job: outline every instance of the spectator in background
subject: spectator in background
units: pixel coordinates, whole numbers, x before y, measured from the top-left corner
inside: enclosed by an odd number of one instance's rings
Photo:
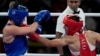
[[[80,8],[79,7],[81,3],[81,0],[67,0],[67,7],[58,18],[57,20],[56,31],[56,38],[60,38],[60,37],[65,35],[65,33],[63,21],[64,17],[69,14],[76,14],[83,20],[84,24],[83,29],[85,26],[85,15],[82,9]],[[68,53],[68,48],[67,51],[64,51],[63,53],[62,47],[58,46],[58,49],[60,56],[68,56],[70,55],[66,53]],[[65,50],[67,49],[63,49]],[[64,55],[64,53],[65,53],[65,54]]]

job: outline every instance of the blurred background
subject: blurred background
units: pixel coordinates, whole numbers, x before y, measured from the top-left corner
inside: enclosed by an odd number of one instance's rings
[[[43,9],[46,9],[50,11],[51,12],[56,12],[54,13],[59,12],[61,12],[67,7],[66,0],[22,0],[20,1],[24,4],[23,5],[27,6],[30,12],[37,12]],[[28,51],[30,53],[58,53],[57,49],[54,47],[50,48],[52,47],[46,47],[36,42],[29,39],[28,40],[28,48],[29,46]],[[80,6],[84,11],[86,13],[100,13],[100,0],[82,0],[82,2]],[[41,34],[55,34],[56,25],[57,19],[56,15],[55,17],[51,17],[50,21],[46,23],[43,22],[42,25],[43,30]],[[86,25],[87,29],[95,31],[100,33],[100,24],[99,20],[100,22],[100,17],[86,17]],[[8,6],[10,1],[13,1],[11,0],[0,0],[0,12],[7,12],[8,10]],[[0,25],[1,23],[0,28],[0,34],[2,34],[2,30],[5,25],[6,24],[8,19],[7,16],[0,16]],[[0,53],[4,53],[5,52],[3,47],[2,38],[0,38]],[[30,24],[34,21],[32,21],[34,17],[34,16],[32,17],[28,17],[27,21],[28,23],[29,24]],[[100,53],[100,48],[98,44],[97,49],[97,53]],[[49,38],[52,39],[54,38]]]

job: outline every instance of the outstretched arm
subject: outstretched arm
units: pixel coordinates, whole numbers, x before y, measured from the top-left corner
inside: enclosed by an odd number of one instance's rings
[[[63,39],[56,39],[50,40],[46,38],[40,37],[39,40],[39,42],[45,45],[45,46],[52,47],[63,46],[67,45],[66,41]]]
[[[36,40],[40,43],[41,43],[46,46],[51,47],[62,46],[67,45],[67,44],[66,40],[62,38],[63,39],[56,39],[50,40],[46,38],[40,37],[39,34],[35,33],[32,34],[34,35],[30,37],[37,38],[39,38]]]
[[[46,46],[52,47],[61,46],[67,45],[67,40],[66,42],[67,38],[57,39],[50,40],[46,38],[40,37],[38,33],[34,32],[30,33],[28,35],[31,39],[39,42],[45,45]],[[27,27],[27,25],[23,24],[23,27]]]

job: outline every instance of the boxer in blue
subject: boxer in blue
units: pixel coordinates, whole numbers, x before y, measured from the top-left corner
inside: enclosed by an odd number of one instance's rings
[[[27,27],[23,27],[20,25],[23,25],[23,22],[26,16],[27,18],[28,14],[28,9],[26,7],[19,4],[15,4],[17,3],[15,1],[11,1],[13,2],[10,2],[8,12],[9,19],[3,30],[3,39],[4,45],[6,56],[24,56],[25,52],[26,54],[27,48],[27,40],[26,35],[31,34],[33,32],[39,32],[41,28],[39,28],[39,23],[40,25],[41,21],[48,21],[49,17],[50,19],[50,14],[48,10],[41,10],[35,17],[33,21],[34,21],[32,24]],[[36,39],[35,37],[34,39]]]

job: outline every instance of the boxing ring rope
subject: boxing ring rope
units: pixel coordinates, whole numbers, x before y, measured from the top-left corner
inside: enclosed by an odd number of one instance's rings
[[[59,54],[45,54],[33,53],[30,54],[30,53],[23,55],[26,56],[59,56]],[[1,56],[7,56],[3,53],[1,54],[0,55]],[[96,56],[100,56],[100,55],[97,54]]]
[[[86,16],[91,16],[96,17],[100,17],[100,13],[85,13]],[[8,13],[6,12],[0,12],[0,16],[8,16]],[[62,13],[51,13],[51,16],[58,16]],[[29,15],[30,16],[35,16],[37,13],[30,12]]]
[[[27,56],[59,56],[59,54],[42,54],[34,53],[36,54],[32,53],[33,54],[28,53],[24,55]],[[100,17],[100,13],[85,13],[86,16],[99,17]],[[42,37],[51,38],[55,38],[55,34],[47,34],[49,35],[45,34],[39,35]],[[6,12],[0,12],[0,16],[8,16],[8,13]],[[51,16],[58,16],[62,13],[51,13]],[[33,13],[31,12],[30,11],[29,16],[34,16],[38,13]],[[5,54],[4,53],[0,53],[0,56],[5,56]],[[1,35],[0,33],[0,38],[3,37],[2,33]],[[96,56],[100,56],[100,55],[97,54]]]
[[[59,56],[59,54],[45,54],[33,53],[29,53],[24,55],[25,56]],[[1,54],[0,55],[1,56],[7,56],[3,53]]]
[[[34,53],[30,54],[26,54],[23,56],[59,56],[59,54],[41,54]],[[0,54],[0,56],[7,56],[4,54]],[[96,55],[96,56],[100,56],[100,55]]]

